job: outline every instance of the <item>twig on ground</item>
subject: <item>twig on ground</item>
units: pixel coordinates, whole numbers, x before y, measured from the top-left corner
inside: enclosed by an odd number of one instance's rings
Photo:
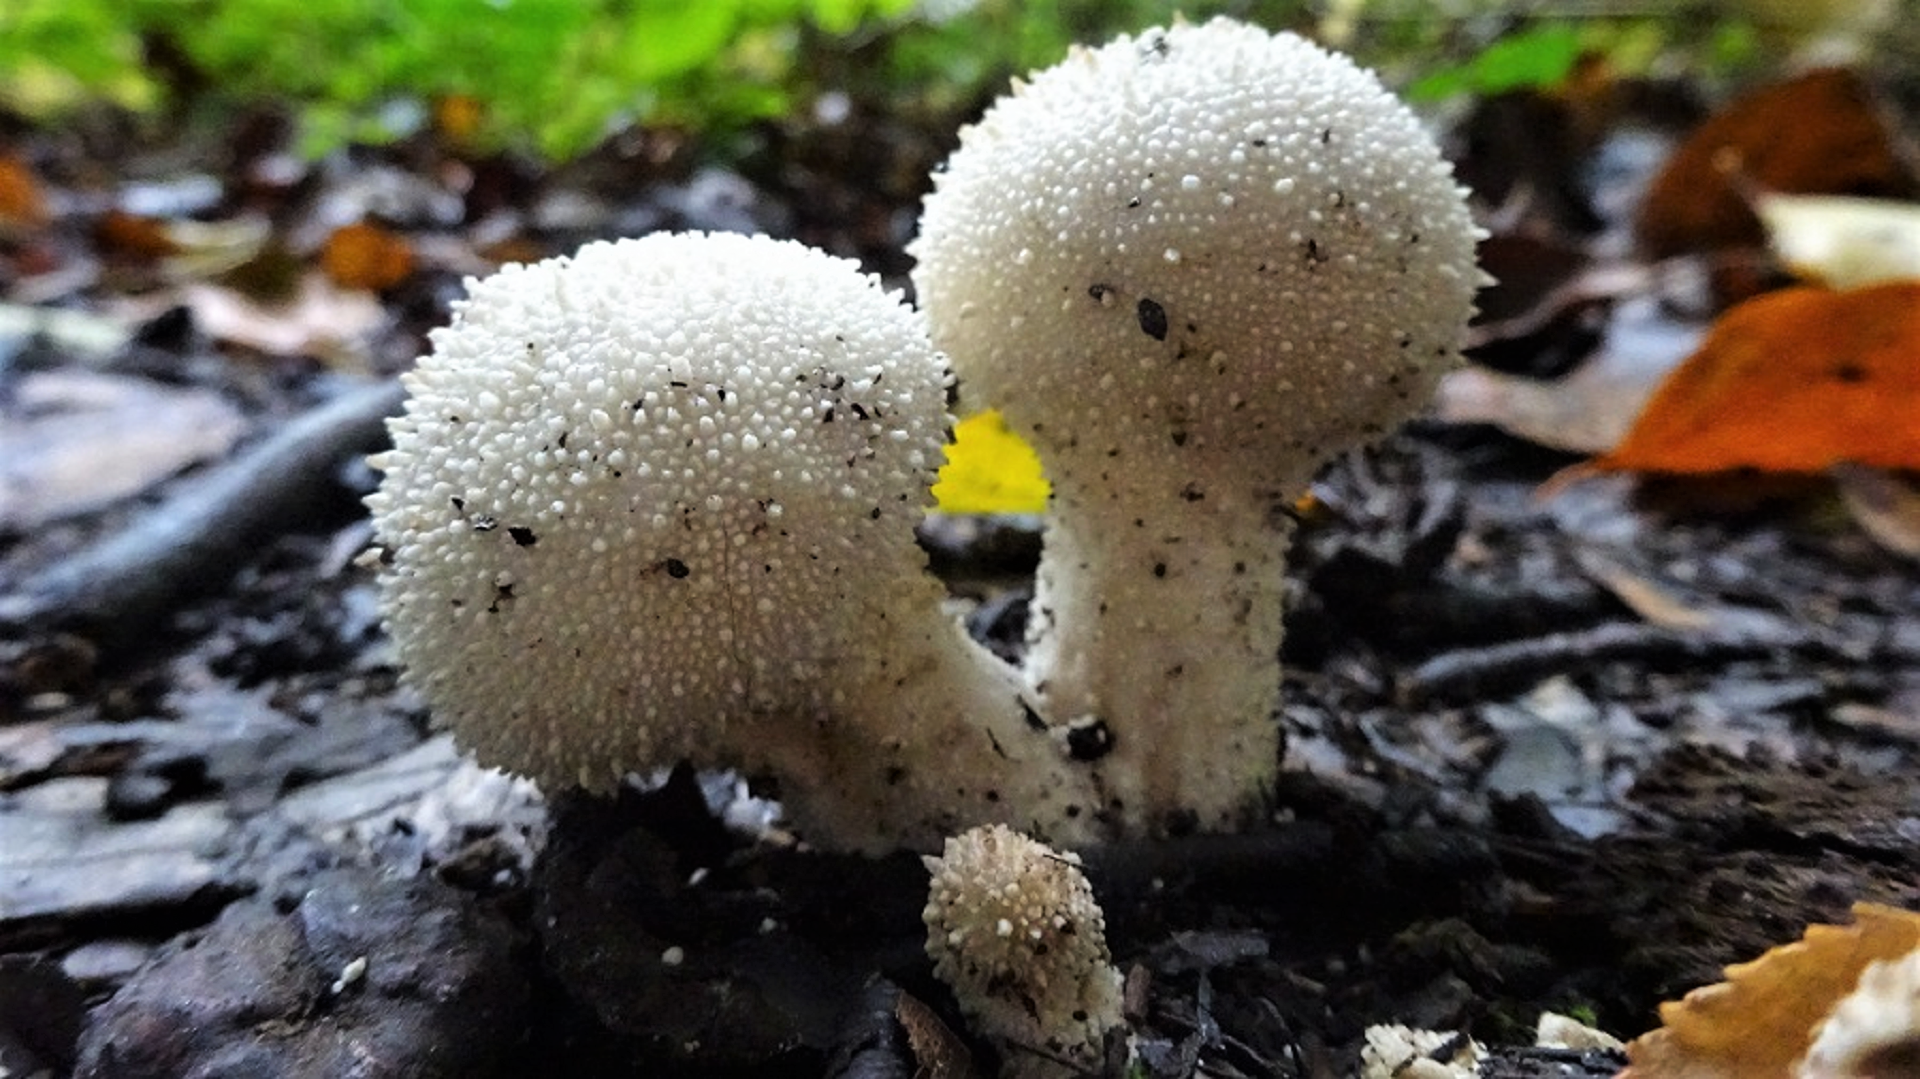
[[[0,599],[0,636],[39,638],[57,632],[73,632],[92,640],[104,661],[154,640],[158,623],[182,601],[218,588],[262,542],[308,517],[336,491],[336,472],[342,461],[379,450],[386,442],[385,417],[398,411],[403,397],[398,382],[389,381],[353,390],[305,414],[235,458],[212,469],[136,522],[40,572]]]
[[[1680,631],[1643,623],[1612,622],[1582,630],[1531,637],[1443,653],[1419,664],[1399,683],[1398,696],[1404,707],[1421,707],[1437,702],[1460,702],[1522,689],[1554,674],[1577,670],[1602,662],[1635,661],[1650,663],[1714,663],[1790,652],[1841,655],[1857,663],[1859,649],[1846,647],[1818,630],[1755,612],[1740,612],[1747,615],[1726,626],[1697,631]]]

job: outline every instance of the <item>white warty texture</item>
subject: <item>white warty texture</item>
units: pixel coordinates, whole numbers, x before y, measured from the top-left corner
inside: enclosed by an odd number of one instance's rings
[[[571,257],[509,267],[477,282],[406,382],[412,397],[379,464],[384,482],[369,501],[385,558],[383,603],[400,655],[436,713],[480,759],[555,785],[606,789],[624,773],[690,755],[746,762],[776,720],[799,730],[827,713],[871,642],[889,631],[877,609],[923,586],[924,561],[911,539],[945,440],[947,372],[911,309],[849,263],[792,243],[740,236],[664,235],[588,246]]]
[[[1081,1061],[1097,1060],[1104,1035],[1121,1023],[1121,976],[1112,964],[1104,933],[1104,918],[1075,855],[1061,853],[1004,826],[978,827],[948,841],[941,857],[924,859],[933,877],[923,918],[929,930],[927,949],[938,977],[948,985],[981,1034],[1000,1046],[1013,1074],[1048,1074],[1047,1055]]]

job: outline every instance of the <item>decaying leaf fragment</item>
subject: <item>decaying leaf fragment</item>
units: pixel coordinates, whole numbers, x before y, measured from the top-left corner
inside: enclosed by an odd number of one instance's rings
[[[1476,1075],[1485,1053],[1481,1045],[1463,1034],[1412,1028],[1402,1025],[1385,1024],[1369,1027],[1365,1033],[1366,1044],[1362,1051],[1361,1079],[1464,1079]]]
[[[1693,990],[1681,1001],[1661,1005],[1662,1027],[1628,1044],[1629,1066],[1619,1079],[1782,1079],[1819,1073],[1795,1071],[1828,1018],[1852,994],[1869,966],[1885,960],[1899,960],[1920,947],[1920,914],[1867,902],[1853,907],[1855,922],[1849,926],[1814,925],[1800,941],[1773,948],[1755,961],[1726,967],[1727,981]],[[1846,1073],[1830,1073],[1822,1079],[1838,1079]]]
[[[1624,441],[1588,467],[1604,471],[1704,474],[1747,468],[1783,473],[1818,473],[1844,462],[1891,469],[1920,469],[1920,327],[1920,282],[1906,281],[1846,291],[1810,287],[1789,288],[1747,301],[1722,316],[1699,350],[1680,365],[1658,389]]]
[[[1832,474],[1843,502],[1856,522],[1881,547],[1908,558],[1920,560],[1920,485],[1898,473],[1846,464],[1834,467]]]
[[[1754,209],[1766,226],[1770,244],[1779,260],[1800,277],[1843,290],[1892,281],[1920,279],[1920,203],[1882,199],[1766,193],[1754,199]]]
[[[1899,198],[1914,194],[1915,180],[1898,152],[1872,92],[1859,75],[1843,68],[1814,70],[1788,81],[1761,87],[1729,103],[1686,138],[1651,185],[1634,226],[1643,251],[1656,258],[1683,252],[1760,245],[1764,231],[1740,188],[1744,183],[1768,191],[1808,194],[1847,194]]]

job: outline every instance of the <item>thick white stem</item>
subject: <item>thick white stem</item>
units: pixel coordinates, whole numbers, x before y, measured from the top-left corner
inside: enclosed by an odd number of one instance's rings
[[[1103,823],[1124,834],[1231,830],[1273,781],[1281,745],[1277,721],[1284,560],[1292,523],[1269,498],[1244,497],[1216,486],[1134,483],[1123,495],[1057,483],[1030,621],[1028,673],[1043,712],[1081,757],[1094,756]]]
[[[1096,805],[1088,769],[1072,761],[1023,702],[1020,674],[968,637],[957,621],[938,607],[936,582],[914,581],[928,602],[902,606],[881,630],[889,635],[884,661],[851,660],[859,672],[836,691],[809,739],[792,739],[792,727],[778,718],[779,752],[766,760],[780,780],[787,806],[802,830],[832,836],[839,846],[875,853],[901,848],[937,850],[945,838],[975,825],[1000,823],[1063,846],[1082,846],[1097,838]]]

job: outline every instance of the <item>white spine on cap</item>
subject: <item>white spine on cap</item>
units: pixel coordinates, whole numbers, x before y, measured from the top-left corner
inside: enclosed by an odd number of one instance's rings
[[[1109,959],[1103,914],[1074,855],[1062,853],[999,825],[973,829],[947,841],[942,856],[923,859],[933,877],[923,917],[928,930],[927,950],[938,977],[954,991],[958,1002],[982,1035],[997,1044],[1006,1062],[1005,1075],[1028,1077],[1081,1075],[1096,1073],[1105,1034],[1122,1023],[1121,976]]]

